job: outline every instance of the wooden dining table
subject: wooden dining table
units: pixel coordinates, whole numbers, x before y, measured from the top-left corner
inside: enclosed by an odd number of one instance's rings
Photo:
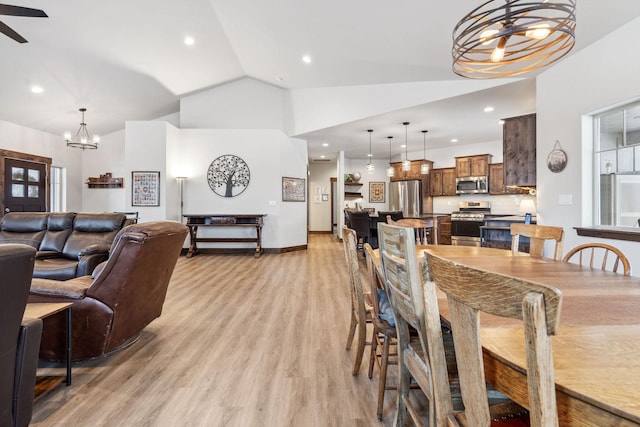
[[[559,422],[561,426],[640,426],[640,278],[622,275],[545,258],[536,258],[528,256],[513,256],[510,251],[487,248],[426,245],[416,247],[416,255],[422,258],[425,250],[470,267],[536,282],[557,288],[563,293],[559,330],[552,340]],[[523,406],[528,408],[528,396],[526,378],[526,355],[522,322],[486,315],[481,317],[481,332],[487,381]],[[439,303],[440,314],[446,322],[449,314],[445,297],[443,293]],[[375,262],[379,274],[383,274],[378,253]]]

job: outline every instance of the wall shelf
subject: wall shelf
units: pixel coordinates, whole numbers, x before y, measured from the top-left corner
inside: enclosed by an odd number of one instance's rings
[[[104,189],[109,188],[124,188],[124,178],[113,178],[111,173],[107,173],[97,178],[95,177],[89,177],[87,182],[88,188],[100,188]]]

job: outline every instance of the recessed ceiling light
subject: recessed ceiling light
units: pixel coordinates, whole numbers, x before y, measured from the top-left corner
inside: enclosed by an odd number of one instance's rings
[[[35,94],[39,94],[44,92],[44,89],[40,86],[35,85],[31,87],[31,92]]]
[[[494,111],[494,107],[490,106],[488,106],[484,108],[484,112],[488,112],[486,113]]]
[[[451,143],[457,143],[458,141],[458,139],[454,138],[455,139],[451,139]]]
[[[188,46],[191,46],[195,44],[195,40],[193,37],[189,36],[185,36],[184,40],[184,44]]]
[[[324,158],[323,159],[327,157],[325,155],[321,155],[320,158]]]
[[[500,125],[504,125],[505,121],[504,123],[504,120],[499,120],[498,124]]]
[[[406,144],[403,144],[399,147],[403,148],[407,147]]]
[[[309,55],[305,55],[302,57],[302,61],[305,63],[310,64],[312,61],[311,57]]]
[[[322,145],[323,147],[327,147],[330,145],[327,143],[323,143]]]

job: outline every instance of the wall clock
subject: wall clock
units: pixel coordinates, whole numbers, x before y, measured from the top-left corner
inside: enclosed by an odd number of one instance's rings
[[[210,165],[208,169],[207,176],[208,183],[213,192],[222,197],[234,197],[240,195],[247,187],[250,181],[250,171],[246,162],[238,156],[228,154],[216,158]]]

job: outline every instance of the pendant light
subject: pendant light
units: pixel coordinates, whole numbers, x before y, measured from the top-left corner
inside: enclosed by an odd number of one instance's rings
[[[393,177],[394,175],[394,168],[391,164],[391,144],[393,137],[394,136],[388,136],[389,144],[389,166],[387,169],[387,176],[389,177]]]
[[[373,162],[372,164],[372,159],[371,138],[373,130],[371,129],[370,129],[366,131],[369,133],[369,150],[368,159],[369,157],[368,163],[366,166],[369,174],[373,173],[375,168]]]
[[[405,127],[405,159],[402,163],[402,170],[405,171],[410,171],[411,167],[411,163],[408,159],[408,133],[407,135],[409,122],[402,122]]]
[[[422,130],[423,136],[423,158],[420,170],[420,173],[423,175],[429,174],[429,165],[426,161],[426,134],[429,130]]]
[[[544,67],[562,58],[574,47],[576,22],[576,0],[546,0],[542,1],[520,0],[491,0],[483,3],[461,19],[453,30],[453,71],[458,75],[469,78],[501,78],[521,75]]]

